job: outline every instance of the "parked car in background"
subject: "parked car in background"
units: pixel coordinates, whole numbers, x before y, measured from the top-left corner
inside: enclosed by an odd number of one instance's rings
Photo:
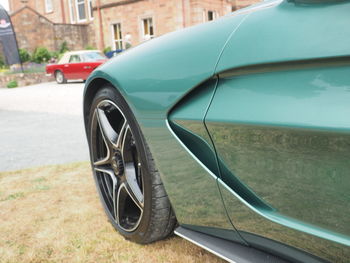
[[[57,64],[48,64],[46,67],[46,73],[54,75],[56,82],[60,84],[65,83],[69,80],[74,79],[81,79],[85,81],[93,70],[102,64],[107,61],[107,57],[103,53],[98,50],[82,50],[80,51],[66,52]]]

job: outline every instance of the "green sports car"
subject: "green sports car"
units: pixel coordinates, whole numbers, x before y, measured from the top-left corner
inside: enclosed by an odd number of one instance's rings
[[[92,168],[98,192],[107,215],[115,229],[128,240],[143,244],[162,239],[174,233],[231,262],[350,262],[350,1],[314,0],[279,0],[265,2],[233,13],[215,21],[168,34],[133,48],[109,61],[94,71],[87,81],[84,96],[84,119],[90,150]]]

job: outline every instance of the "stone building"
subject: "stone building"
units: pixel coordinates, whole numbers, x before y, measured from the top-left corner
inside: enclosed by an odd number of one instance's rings
[[[16,34],[19,47],[27,50],[33,52],[36,47],[45,47],[51,51],[58,51],[63,42],[67,42],[69,49],[84,49],[88,44],[93,42],[93,39],[89,38],[91,31],[90,25],[86,24],[68,24],[54,23],[30,7],[25,6],[10,15]]]
[[[136,45],[148,39],[173,31],[186,27],[212,20],[229,13],[235,10],[260,1],[257,0],[118,0],[96,0],[93,4],[93,15],[95,18],[92,22],[94,25],[97,46],[101,49],[108,46],[114,49],[124,49],[129,43]]]
[[[82,49],[88,46],[96,46],[95,41],[93,25],[91,22],[93,20],[92,5],[92,0],[9,0],[10,15],[16,34],[19,47],[26,49],[32,52],[36,47],[42,46],[47,48],[51,51],[57,51],[64,41],[68,43],[68,47],[73,50]]]
[[[102,50],[107,47],[114,49],[123,49],[131,45],[136,45],[148,39],[186,27],[212,20],[238,9],[259,1],[260,0],[9,0],[10,12],[20,47],[32,50],[39,46],[44,46],[51,50],[57,50],[62,42],[66,41],[71,49],[81,49],[87,46],[95,46]]]
[[[93,20],[92,7],[92,0],[9,0],[9,6],[10,14],[17,11],[24,7],[29,7],[36,11],[43,16],[54,23],[69,24],[89,24]]]

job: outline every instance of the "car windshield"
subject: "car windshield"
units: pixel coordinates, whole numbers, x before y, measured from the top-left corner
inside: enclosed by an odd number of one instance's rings
[[[107,58],[100,52],[89,52],[87,53],[82,54],[82,55],[84,59],[84,61],[90,61],[103,60]]]

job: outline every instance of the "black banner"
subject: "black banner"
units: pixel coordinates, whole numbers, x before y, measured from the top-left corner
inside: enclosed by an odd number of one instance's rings
[[[3,49],[3,53],[5,57],[6,64],[10,65],[17,64],[21,64],[15,33],[9,16],[5,9],[0,5],[0,41],[2,45]]]

